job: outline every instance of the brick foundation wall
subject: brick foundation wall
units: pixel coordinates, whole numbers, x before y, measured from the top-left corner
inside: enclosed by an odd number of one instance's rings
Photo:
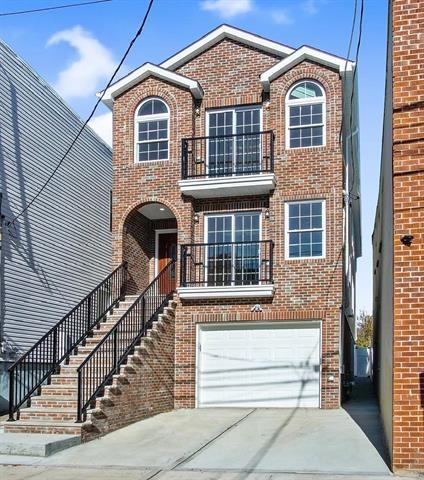
[[[424,215],[424,118],[422,60],[424,56],[423,30],[424,26],[424,2],[417,0],[393,0],[393,164],[394,258],[393,393],[393,444],[392,461],[394,470],[424,470],[424,299],[423,294],[424,272],[424,244],[423,237]],[[399,239],[404,235],[414,235],[411,247],[402,244]]]
[[[172,410],[174,406],[174,400],[175,344],[174,339],[175,331],[174,310],[167,308],[165,318],[161,318],[153,328],[154,335],[149,335],[148,339],[142,339],[140,347],[136,347],[135,353],[128,358],[127,365],[121,367],[120,374],[115,376],[111,387],[106,387],[105,395],[96,401],[96,409],[90,414],[89,425],[83,424],[82,437],[84,441],[88,441],[142,419]]]
[[[342,111],[342,88],[339,73],[305,60],[271,83],[270,97],[265,99],[259,79],[261,73],[276,63],[279,58],[226,39],[179,68],[177,72],[199,81],[205,93],[200,105],[196,104],[188,91],[152,77],[133,87],[116,100],[114,107],[113,258],[116,265],[122,260],[126,219],[133,210],[148,202],[160,202],[169,207],[176,217],[179,244],[203,242],[204,216],[213,212],[258,211],[262,213],[262,240],[273,240],[275,244],[274,257],[275,296],[271,299],[178,301],[176,324],[176,338],[175,407],[193,407],[195,400],[195,345],[196,322],[248,321],[322,320],[322,371],[321,402],[322,408],[336,408],[340,405],[339,358],[340,315],[343,287],[343,162],[339,139]],[[197,200],[182,196],[177,183],[181,176],[180,142],[182,138],[205,135],[206,110],[210,108],[256,104],[262,105],[263,130],[272,129],[275,133],[275,171],[278,187],[269,195],[227,199]],[[325,89],[327,101],[326,146],[291,150],[286,149],[285,128],[285,99],[289,88],[297,81],[306,78],[318,81]],[[326,254],[324,259],[302,260],[285,260],[284,209],[285,201],[323,198],[326,203]],[[170,160],[134,164],[134,112],[141,101],[150,96],[160,96],[170,107]],[[264,311],[258,317],[250,311],[253,303],[261,303]],[[195,223],[193,219],[194,212],[198,212],[199,220]],[[265,218],[265,209],[269,209],[270,219]],[[334,376],[335,382],[328,382],[329,375]]]

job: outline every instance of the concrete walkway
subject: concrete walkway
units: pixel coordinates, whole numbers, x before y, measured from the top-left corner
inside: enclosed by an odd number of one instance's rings
[[[47,458],[0,456],[0,478],[11,479],[68,479],[83,478],[87,480],[98,478],[105,480],[119,479],[202,480],[254,480],[271,479],[280,480],[333,479],[353,480],[368,478],[375,480],[394,479],[380,453],[382,449],[377,410],[372,400],[362,411],[359,400],[352,399],[350,410],[282,409],[247,409],[233,408],[180,410],[164,414],[142,421],[84,445],[76,446]]]

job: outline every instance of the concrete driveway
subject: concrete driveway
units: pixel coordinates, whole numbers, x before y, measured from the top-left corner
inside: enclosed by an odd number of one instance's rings
[[[202,478],[207,473],[220,473],[224,476],[208,476],[204,478],[226,478],[230,473],[232,478],[239,480],[246,479],[249,474],[280,473],[363,475],[386,477],[390,473],[387,466],[376,449],[358,425],[345,410],[289,409],[270,409],[210,408],[212,409],[179,410],[164,414],[142,421],[86,444],[76,446],[47,458],[21,457],[17,458],[4,456],[0,462],[31,465],[45,468],[74,466],[92,468],[96,467],[105,470],[125,468],[139,472],[136,478],[160,478],[167,473],[173,472],[172,478]],[[45,473],[38,478],[48,478]]]

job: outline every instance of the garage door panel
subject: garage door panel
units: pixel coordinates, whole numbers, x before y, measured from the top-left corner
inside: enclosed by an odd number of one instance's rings
[[[200,331],[199,339],[201,345],[198,366],[198,406],[241,406],[286,407],[298,406],[303,407],[319,407],[319,355],[320,349],[319,328],[315,322],[314,327],[304,328],[286,328],[275,328],[275,324],[271,326],[250,326],[242,329],[238,326],[233,328],[227,327]]]

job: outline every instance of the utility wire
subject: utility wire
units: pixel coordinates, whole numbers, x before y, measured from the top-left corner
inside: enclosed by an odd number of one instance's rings
[[[355,83],[357,75],[359,56],[362,38],[363,28],[364,4],[364,0],[361,0],[360,16],[359,21],[358,41],[357,42],[355,58],[355,68],[353,73],[351,94],[350,103],[350,117],[349,124],[351,137],[350,138],[350,142],[352,162],[352,183],[349,187],[349,198],[351,195],[354,187],[356,171],[355,173],[355,163],[353,160],[353,136],[352,132],[353,116],[353,106],[355,90]]]
[[[41,194],[52,179],[76,143],[97,109],[99,104],[103,98],[107,89],[109,88],[137,39],[141,35],[153,4],[154,0],[150,0],[148,7],[141,24],[138,30],[133,38],[106,86],[101,93],[90,114],[78,132],[76,136],[52,172],[38,192],[34,196],[27,205],[23,208],[21,212],[15,216],[12,220],[7,223],[7,225],[14,224],[14,222],[28,210]]]
[[[349,61],[354,35],[356,23],[357,13],[357,9],[358,1],[356,0],[354,2],[354,10],[352,20],[352,25],[349,40],[348,48],[346,56],[345,67],[345,72],[346,72]],[[343,130],[344,126],[344,116],[342,116],[342,119],[339,134],[339,146],[341,146]],[[345,75],[343,78],[343,84],[346,84],[345,83]]]
[[[113,0],[93,0],[89,1],[80,3],[69,4],[49,7],[35,9],[19,11],[8,12],[0,13],[0,17],[10,16],[17,15],[48,11],[61,9],[82,6],[96,4],[101,3],[105,3]]]

